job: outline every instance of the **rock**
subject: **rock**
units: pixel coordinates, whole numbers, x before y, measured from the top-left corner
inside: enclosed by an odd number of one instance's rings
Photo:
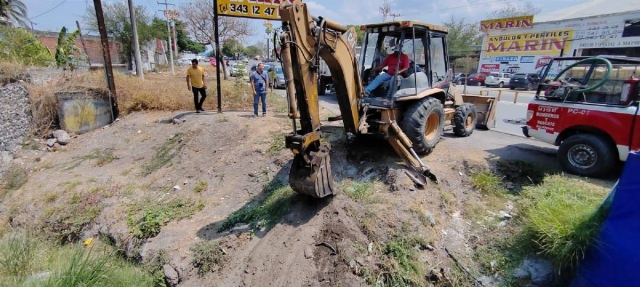
[[[43,271],[36,274],[29,276],[25,281],[26,284],[30,283],[41,282],[45,279],[55,273],[52,271]]]
[[[505,227],[507,224],[507,222],[505,221],[501,221],[498,225],[498,227]]]
[[[0,163],[4,166],[8,165],[11,160],[13,159],[9,152],[7,151],[0,151]]]
[[[550,261],[537,257],[530,257],[525,259],[521,265],[514,271],[514,277],[521,279],[530,278],[533,283],[538,286],[547,286],[552,279],[553,267]]]
[[[506,184],[505,184],[508,190],[509,189],[513,189],[515,187],[513,183],[511,182],[506,182]]]
[[[425,211],[424,214],[427,219],[429,223],[432,227],[436,225],[436,223],[435,219],[432,214],[431,212],[427,211]]]
[[[304,253],[304,257],[307,259],[311,259],[313,256],[313,250],[311,246],[309,246],[305,248]]]
[[[506,212],[501,210],[500,213],[499,211],[501,217],[504,219],[510,219],[512,218],[512,214],[511,216],[510,214]]]
[[[56,144],[57,140],[56,138],[51,138],[53,139],[48,139],[47,141],[47,145],[48,147],[52,147]]]
[[[181,189],[179,185],[175,185],[173,188],[174,192],[176,190],[180,190]]]
[[[431,245],[426,245],[426,247],[425,248],[430,251],[433,251],[435,248]]]
[[[167,264],[163,265],[163,269],[166,281],[172,286],[176,286],[179,282],[179,275],[177,271],[171,266]]]
[[[247,174],[249,175],[247,176],[252,177],[256,177],[256,174],[253,172],[251,172]]]
[[[56,139],[59,144],[64,145],[68,144],[71,140],[71,136],[64,130],[57,130],[52,133],[52,136]]]

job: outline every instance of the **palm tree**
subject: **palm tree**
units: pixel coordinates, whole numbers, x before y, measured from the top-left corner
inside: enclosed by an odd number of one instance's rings
[[[25,4],[20,0],[0,0],[0,17],[4,17],[22,26],[27,27],[26,22],[28,21],[27,14],[27,10]]]

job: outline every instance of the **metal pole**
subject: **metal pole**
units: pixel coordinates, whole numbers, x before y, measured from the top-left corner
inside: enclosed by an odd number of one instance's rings
[[[168,37],[168,42],[170,57],[170,65],[172,73],[172,75],[175,75],[175,73],[173,61],[173,57],[172,40],[170,25],[170,21],[171,21],[168,17],[167,21]]]
[[[116,89],[112,68],[109,46],[106,29],[101,2],[101,0],[93,0],[97,18],[98,28],[100,35],[102,47],[102,52],[104,59],[104,63],[106,80],[108,88],[113,99],[112,108],[112,120],[118,117],[118,109]]]
[[[216,74],[217,95],[218,113],[222,113],[221,104],[222,106],[221,97],[221,84],[220,65],[223,64],[220,60],[219,34],[218,23],[218,10],[217,12],[218,0],[213,0],[214,18],[214,30],[216,57],[217,61]]]
[[[135,9],[133,4],[133,0],[128,0],[131,21],[132,25],[134,45],[136,65],[136,73],[139,78],[144,79],[140,49],[138,36],[136,18],[135,13]]]
[[[172,27],[173,39],[173,43],[175,47],[176,58],[177,56],[178,58],[178,48],[176,32],[176,22],[174,21],[172,21]]]

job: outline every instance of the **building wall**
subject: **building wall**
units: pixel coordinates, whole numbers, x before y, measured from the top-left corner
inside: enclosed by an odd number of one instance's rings
[[[104,64],[104,59],[102,53],[102,46],[100,38],[94,37],[85,37],[84,42],[87,50],[88,56],[92,64]],[[109,42],[109,47],[111,58],[111,62],[114,64],[123,64],[124,62],[120,55],[121,53],[121,43],[114,43],[111,39]],[[57,44],[57,36],[49,35],[39,35],[38,38],[42,44],[48,48],[52,55],[55,55],[55,52]],[[78,38],[76,41],[76,45],[80,51],[84,51],[81,40]]]
[[[536,23],[534,18],[533,28],[515,28],[503,30],[490,30],[485,36],[479,63],[478,72],[488,72],[495,71],[517,73],[517,72],[528,73],[538,72],[544,64],[548,63],[551,57],[563,56],[578,56],[591,49],[610,49],[614,52],[622,51],[629,56],[636,54],[640,46],[640,36],[629,35],[629,31],[624,30],[625,22],[634,19],[640,18],[637,12],[632,12],[615,15],[540,23]]]

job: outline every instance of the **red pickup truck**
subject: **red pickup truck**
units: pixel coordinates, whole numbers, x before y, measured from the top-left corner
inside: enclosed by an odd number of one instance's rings
[[[629,152],[640,150],[640,119],[638,115],[640,95],[640,79],[637,74],[640,70],[640,58],[611,56],[598,56],[596,57],[567,57],[555,58],[544,68],[541,79],[546,79],[538,85],[536,95],[528,106],[526,126],[522,127],[524,135],[558,146],[558,156],[560,164],[565,172],[588,177],[603,177],[609,175],[621,161],[626,161]]]

